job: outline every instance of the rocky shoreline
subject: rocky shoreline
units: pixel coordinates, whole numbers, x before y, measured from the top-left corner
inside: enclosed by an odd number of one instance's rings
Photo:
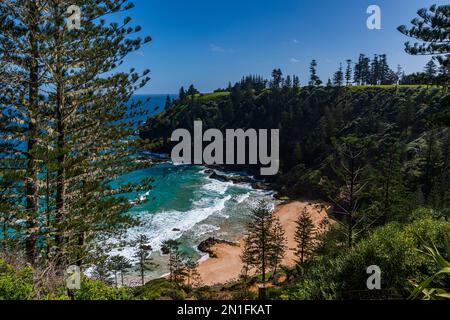
[[[235,184],[237,184],[246,183],[251,185],[253,189],[269,191],[274,189],[273,188],[272,184],[260,181],[255,180],[255,179],[248,176],[242,175],[232,176],[222,175],[218,174],[215,170],[211,169],[207,169],[204,173],[209,174],[209,178],[223,182],[231,182]]]
[[[212,237],[209,238],[201,242],[197,247],[197,249],[201,252],[206,253],[208,254],[210,258],[215,258],[217,257],[215,251],[214,253],[213,247],[217,245],[222,244],[233,246],[238,246],[239,244],[240,243],[235,243],[230,241],[219,239]]]

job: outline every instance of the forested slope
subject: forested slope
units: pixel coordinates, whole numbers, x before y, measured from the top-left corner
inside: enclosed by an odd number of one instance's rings
[[[222,130],[232,128],[256,128],[280,129],[280,149],[281,165],[280,174],[276,179],[279,188],[289,194],[301,194],[311,196],[325,196],[323,188],[319,188],[319,179],[323,176],[333,176],[329,165],[340,144],[351,135],[357,144],[364,145],[364,161],[374,169],[394,152],[397,156],[397,160],[412,192],[417,191],[418,185],[424,179],[423,172],[418,172],[431,147],[434,157],[428,165],[434,167],[433,172],[445,172],[437,168],[448,162],[448,130],[432,120],[450,110],[450,99],[443,89],[436,87],[395,86],[353,87],[305,87],[300,89],[288,88],[255,90],[252,82],[234,86],[230,95],[222,95],[208,99],[202,96],[188,97],[180,101],[176,101],[160,115],[149,120],[145,129],[141,132],[141,136],[152,140],[155,144],[155,150],[169,152],[172,146],[170,139],[171,132],[179,127],[193,130],[193,120],[202,120],[205,128],[218,128]],[[426,179],[433,180],[432,173],[428,171]],[[433,188],[428,180],[427,189]]]

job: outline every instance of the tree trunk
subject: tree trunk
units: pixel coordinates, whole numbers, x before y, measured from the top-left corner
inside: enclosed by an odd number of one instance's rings
[[[264,287],[265,285],[266,279],[265,274],[266,260],[265,262],[266,250],[265,244],[266,238],[266,232],[265,228],[264,219],[262,219],[262,271],[262,282]]]
[[[64,204],[66,195],[65,182],[65,177],[66,173],[65,168],[65,163],[66,159],[65,154],[65,126],[63,116],[64,118],[64,96],[63,73],[61,66],[60,53],[57,51],[56,65],[57,80],[56,101],[56,130],[58,135],[57,138],[57,149],[58,153],[57,160],[57,169],[56,192],[56,227],[57,229],[55,239],[57,249],[60,251],[65,242],[64,235],[65,229],[61,226],[64,219],[65,212],[65,206]],[[56,41],[58,44],[58,37]]]
[[[29,109],[28,146],[28,159],[27,174],[25,180],[26,204],[26,220],[27,234],[25,244],[27,258],[30,263],[34,263],[37,255],[36,240],[36,226],[38,215],[38,203],[37,174],[37,162],[34,154],[36,143],[37,128],[36,113],[38,109],[39,79],[39,67],[38,63],[39,55],[36,37],[38,30],[37,23],[38,9],[35,1],[30,1],[28,6],[30,21],[30,33],[29,40],[31,48],[31,54],[28,65],[29,69]]]
[[[350,184],[350,194],[348,216],[348,247],[350,248],[352,247],[353,237],[353,225],[354,223],[353,218],[354,202],[354,198],[355,178],[356,180],[355,173],[355,159],[352,154],[350,162],[350,175],[351,179]]]

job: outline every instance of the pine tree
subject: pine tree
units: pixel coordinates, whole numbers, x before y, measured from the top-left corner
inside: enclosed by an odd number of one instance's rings
[[[168,94],[166,97],[166,99],[164,109],[165,110],[170,110],[172,106],[173,103],[172,100]]]
[[[346,60],[347,65],[345,74],[346,86],[347,86],[351,85],[352,81],[352,71],[353,73],[352,66],[352,60],[348,59],[349,60]]]
[[[62,261],[69,259],[81,265],[90,242],[99,232],[113,232],[134,222],[122,214],[130,208],[130,200],[120,195],[136,191],[145,190],[149,181],[142,181],[142,185],[137,184],[118,187],[112,190],[109,184],[119,176],[140,167],[129,158],[140,150],[142,146],[140,141],[130,141],[129,137],[140,123],[138,119],[148,113],[141,108],[141,102],[129,102],[133,92],[142,87],[149,81],[147,70],[140,74],[132,69],[130,73],[114,72],[126,56],[152,39],[128,38],[141,30],[130,25],[131,18],[125,17],[121,24],[114,22],[108,24],[102,23],[101,18],[115,12],[126,11],[134,7],[125,1],[108,1],[84,4],[81,8],[82,13],[81,20],[82,29],[67,33],[64,21],[68,3],[60,2],[51,8],[52,22],[47,25],[48,36],[57,44],[49,48],[48,60],[54,67],[49,70],[49,75],[55,83],[55,91],[49,92],[49,103],[55,118],[53,130],[58,134],[55,143],[56,154],[56,172],[55,227],[57,231],[55,237],[55,246],[69,248],[72,242],[75,248],[70,251],[78,252],[75,257],[64,257]],[[74,64],[78,61],[82,61],[74,71]],[[105,73],[111,74],[105,77]]]
[[[162,251],[169,254],[169,280],[173,282],[177,282],[179,283],[183,282],[186,276],[186,270],[180,250],[179,251],[180,242],[173,240],[168,240],[163,243],[162,247]]]
[[[391,221],[395,221],[402,212],[404,205],[403,200],[406,194],[405,189],[401,162],[404,147],[396,138],[386,137],[378,152],[379,156],[375,165],[375,179],[370,183],[373,187],[371,193],[373,196],[373,202],[377,207],[377,214],[374,218],[374,225],[383,225]]]
[[[8,178],[0,183],[17,192],[17,203],[9,202],[9,215],[14,214],[16,218],[25,220],[25,230],[18,230],[18,233],[24,233],[25,250],[29,262],[34,263],[37,256],[37,238],[40,230],[37,224],[39,211],[38,206],[38,164],[40,160],[39,131],[41,97],[40,93],[42,72],[41,68],[42,64],[41,53],[39,42],[42,26],[44,11],[42,4],[35,1],[19,1],[13,2],[8,1],[0,3],[0,57],[2,68],[3,78],[0,95],[0,102],[2,106],[2,115],[7,125],[0,127],[0,139],[7,152],[8,156],[1,165],[2,175]],[[21,206],[22,199],[26,202]]]
[[[309,85],[312,86],[319,86],[323,83],[322,82],[318,76],[317,73],[317,64],[316,60],[312,60],[311,64],[310,65],[310,78]]]
[[[135,71],[118,73],[116,69],[129,54],[151,39],[129,38],[140,31],[139,27],[132,28],[128,16],[121,24],[114,22],[107,24],[102,18],[113,13],[123,12],[133,8],[127,1],[87,1],[81,4],[81,30],[66,30],[67,7],[73,2],[65,1],[19,1],[0,4],[2,22],[0,61],[7,62],[13,80],[2,97],[2,101],[16,111],[7,115],[7,120],[13,122],[18,120],[26,125],[25,134],[11,136],[16,142],[23,139],[26,148],[22,162],[27,165],[22,168],[26,206],[15,213],[27,221],[25,233],[25,248],[30,262],[34,262],[38,250],[55,253],[51,256],[60,264],[83,264],[90,255],[93,240],[108,233],[117,233],[136,222],[130,216],[124,215],[132,205],[127,197],[122,195],[147,189],[151,180],[147,179],[140,183],[111,188],[111,182],[121,175],[147,165],[129,159],[144,147],[141,141],[129,139],[145,114],[140,102],[129,102],[132,94],[148,82],[148,70],[140,74]],[[45,246],[37,246],[37,235],[45,237]],[[36,201],[41,194],[46,197],[46,203]],[[45,84],[46,98],[38,94]],[[13,57],[25,57],[24,61]]]
[[[355,65],[354,70],[354,76],[353,74],[354,82],[358,85],[362,85],[362,64],[364,55],[362,54],[359,55],[358,61]]]
[[[185,263],[185,267],[186,271],[185,270],[186,278],[186,283],[188,287],[195,287],[193,288],[200,287],[202,284],[202,280],[198,270],[199,263],[196,261],[192,259],[188,259]]]
[[[284,87],[287,88],[292,88],[292,79],[290,75],[287,75],[287,76],[284,82]]]
[[[432,58],[426,65],[424,69],[424,72],[427,78],[427,84],[433,84],[435,80],[435,78],[438,72],[437,67]]]
[[[149,241],[148,237],[144,235],[140,235],[135,239],[135,243],[137,247],[134,257],[138,260],[138,268],[141,279],[142,286],[145,284],[145,272],[153,269],[155,266],[149,257],[152,251],[152,246],[148,243]]]
[[[359,216],[359,212],[364,190],[367,188],[368,172],[367,165],[365,158],[366,142],[353,135],[351,135],[334,142],[336,151],[331,167],[334,173],[335,178],[329,181],[328,186],[330,199],[335,205],[334,213],[341,218],[339,221],[345,226],[345,234],[347,238],[347,244],[350,249],[353,244],[354,236],[361,231],[357,232],[356,228],[361,222],[362,217]]]
[[[283,74],[281,70],[282,69],[274,69],[272,72],[272,78],[271,87],[274,89],[279,89],[283,81]]]
[[[333,80],[333,84],[336,86],[341,87],[343,85],[344,77],[343,71],[342,69],[342,65],[341,63],[338,70],[334,75]]]
[[[184,87],[181,87],[179,93],[179,97],[180,101],[184,101],[186,98],[186,93]]]
[[[419,10],[417,13],[419,17],[416,18],[411,21],[412,27],[410,28],[404,25],[400,26],[398,29],[401,33],[409,37],[422,41],[422,43],[418,43],[412,44],[408,42],[405,45],[405,51],[412,55],[435,55],[442,66],[449,67],[450,53],[450,44],[448,40],[448,35],[450,32],[450,28],[448,22],[450,18],[450,5],[432,5],[429,9],[425,8]]]
[[[306,258],[310,257],[314,247],[315,233],[315,227],[311,217],[306,207],[299,216],[296,222],[297,228],[294,236],[297,246],[295,253],[298,259],[298,263],[305,263]]]
[[[390,84],[392,83],[392,79],[391,74],[392,76],[393,72],[390,68],[387,61],[387,57],[386,54],[382,54],[379,58],[379,83],[382,84]]]
[[[361,70],[361,77],[363,85],[367,85],[370,84],[371,75],[370,68],[370,62],[371,64],[370,58],[364,56],[362,61]]]
[[[270,264],[274,275],[276,275],[279,267],[281,264],[285,255],[287,248],[287,241],[284,230],[279,219],[275,218],[274,220],[272,234],[272,246],[271,251],[273,252],[271,257]]]
[[[106,283],[111,283],[110,279],[111,275],[111,266],[109,258],[104,249],[99,247],[96,247],[94,252],[93,255],[93,261],[95,261],[92,274],[93,278],[94,278]]]
[[[191,84],[188,89],[186,93],[186,95],[192,98],[194,98],[195,95],[201,93],[193,86],[195,85]]]
[[[370,65],[370,70],[369,83],[372,85],[376,85],[380,84],[380,78],[381,80],[380,73],[380,65],[379,56],[375,54]]]
[[[328,87],[332,87],[333,85],[330,78],[328,78],[326,86]]]
[[[298,76],[294,75],[293,78],[293,88],[296,89],[300,88],[300,80]]]
[[[284,256],[283,237],[282,232],[273,215],[271,210],[266,202],[260,201],[256,207],[251,211],[250,220],[247,225],[247,231],[244,243],[243,253],[241,257],[242,262],[249,268],[255,268],[262,276],[263,289],[265,288],[266,278],[266,273],[271,264],[274,266],[274,261],[280,261],[280,257]],[[278,234],[275,238],[274,234]]]
[[[117,273],[120,272],[121,280],[121,285],[123,288],[124,284],[124,275],[127,269],[131,268],[132,266],[131,262],[127,259],[124,257],[120,255],[116,255],[111,257],[110,257],[109,261],[110,265],[110,269],[114,272],[115,286],[118,287],[118,278]]]

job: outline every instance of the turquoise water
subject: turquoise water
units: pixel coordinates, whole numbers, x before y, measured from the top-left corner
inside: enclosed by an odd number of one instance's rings
[[[180,165],[176,166],[168,162],[159,164],[147,169],[138,171],[123,177],[124,181],[138,181],[144,177],[151,177],[155,179],[153,189],[135,196],[139,198],[146,197],[148,201],[133,208],[129,213],[141,220],[141,226],[129,229],[125,236],[126,240],[131,240],[140,234],[145,234],[149,239],[154,252],[152,256],[159,266],[150,276],[161,276],[167,272],[166,257],[161,256],[160,251],[162,242],[169,239],[178,239],[182,244],[182,250],[188,255],[199,259],[203,256],[195,249],[200,242],[212,236],[222,239],[233,241],[237,240],[243,233],[248,212],[258,199],[272,200],[272,192],[251,189],[251,185],[243,184],[235,185],[231,183],[216,181],[209,178],[203,167]],[[118,253],[132,259],[134,252],[134,248],[125,246],[112,253]]]
[[[131,241],[141,234],[147,235],[153,250],[152,259],[159,265],[154,271],[147,273],[147,277],[152,278],[159,277],[167,273],[167,257],[160,254],[161,244],[166,240],[172,239],[180,241],[182,251],[187,255],[197,259],[205,256],[196,249],[200,242],[210,237],[214,237],[230,241],[234,241],[241,237],[244,231],[248,213],[257,200],[264,199],[272,201],[272,192],[251,189],[251,185],[243,184],[236,185],[209,179],[204,167],[194,166],[176,166],[168,162],[155,165],[151,168],[137,171],[122,177],[116,183],[138,182],[144,178],[154,178],[153,189],[138,194],[130,195],[130,201],[137,199],[145,198],[149,200],[143,204],[135,206],[129,213],[140,220],[140,226],[128,230],[125,235],[125,239],[109,239],[109,242],[120,244],[122,240]],[[133,96],[133,100],[140,100],[144,102],[150,96],[150,102],[143,105],[153,115],[160,112],[162,108],[156,110],[155,106],[164,107],[166,95],[152,95],[148,96]],[[113,250],[110,254],[120,254],[132,260],[135,250],[131,245],[125,245]],[[173,99],[176,95],[170,95]]]

